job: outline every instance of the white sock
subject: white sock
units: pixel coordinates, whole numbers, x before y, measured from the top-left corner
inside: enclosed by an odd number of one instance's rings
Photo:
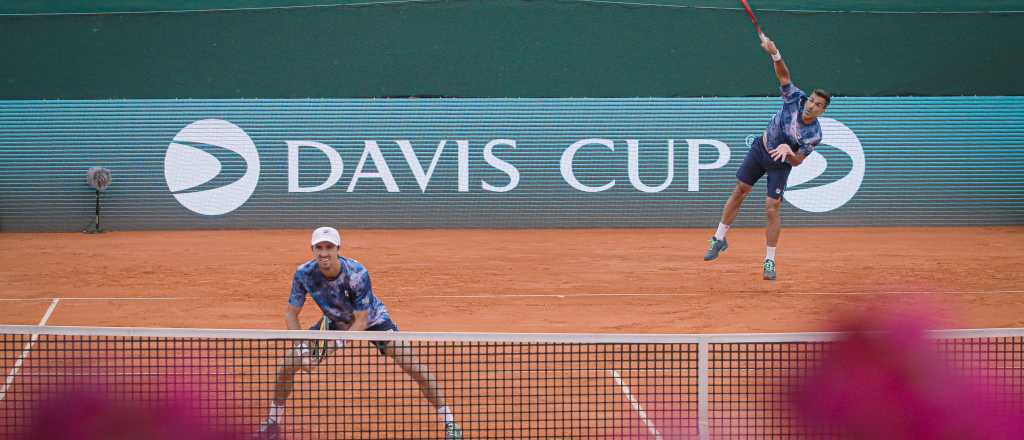
[[[714,236],[717,240],[723,240],[731,226],[732,225],[728,225],[721,223],[720,223],[716,232]]]
[[[270,408],[270,412],[268,417],[268,421],[277,422],[284,412],[286,406],[282,405],[278,406],[276,403],[272,403]]]
[[[443,406],[438,408],[438,412],[443,418],[445,423],[450,423],[454,422],[454,418],[449,407],[447,406]]]
[[[767,249],[766,260],[775,260],[776,251],[776,247],[772,247],[768,246]]]

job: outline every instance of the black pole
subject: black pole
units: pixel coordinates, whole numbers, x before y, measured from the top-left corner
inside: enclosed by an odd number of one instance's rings
[[[100,226],[100,191],[96,190],[95,216],[95,232],[102,232],[102,228]]]

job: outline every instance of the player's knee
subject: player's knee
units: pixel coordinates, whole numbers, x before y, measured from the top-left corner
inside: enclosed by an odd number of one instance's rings
[[[781,205],[781,199],[769,199],[766,203],[765,208],[766,214],[770,216],[777,216],[779,213]]]
[[[304,370],[310,370],[320,362],[308,354],[302,354],[294,350],[289,350],[278,370],[278,375],[291,377],[299,371]]]
[[[430,374],[429,370],[424,366],[420,364],[416,363],[410,363],[403,365],[403,369],[409,374],[417,378],[417,380],[427,378]]]
[[[406,370],[410,373],[419,376],[423,376],[428,372],[424,366],[417,363],[407,363],[406,366]]]
[[[753,187],[749,185],[742,182],[738,182],[734,190],[734,194],[738,196],[744,197],[750,193]]]
[[[296,372],[302,367],[297,364],[288,361],[279,366],[276,373],[279,381],[291,381]]]

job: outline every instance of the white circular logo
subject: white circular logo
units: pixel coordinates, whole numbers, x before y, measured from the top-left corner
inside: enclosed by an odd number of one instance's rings
[[[165,178],[169,189],[180,204],[191,211],[205,215],[222,215],[233,211],[243,205],[253,193],[257,185],[260,172],[260,162],[255,144],[241,128],[227,121],[215,119],[204,119],[190,124],[179,131],[166,152],[164,166]],[[192,145],[212,146],[229,150],[241,156],[245,160],[246,170],[243,176],[230,184],[210,189],[188,191],[216,178],[220,174],[222,167],[221,162],[211,154]]]
[[[854,132],[842,123],[833,119],[821,117],[819,119],[823,136],[821,144],[834,147],[847,154],[853,160],[850,172],[841,179],[821,186],[786,191],[786,200],[801,210],[818,213],[830,211],[841,207],[853,198],[862,184],[866,167],[863,147]],[[827,160],[820,154],[810,154],[800,166],[793,168],[786,186],[795,186],[810,181],[824,173],[827,167]]]

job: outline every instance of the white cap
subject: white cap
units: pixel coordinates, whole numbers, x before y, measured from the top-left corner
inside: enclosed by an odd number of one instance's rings
[[[336,246],[340,247],[341,243],[339,231],[331,227],[319,227],[313,232],[310,245],[315,246],[319,243],[326,241],[332,243]]]

